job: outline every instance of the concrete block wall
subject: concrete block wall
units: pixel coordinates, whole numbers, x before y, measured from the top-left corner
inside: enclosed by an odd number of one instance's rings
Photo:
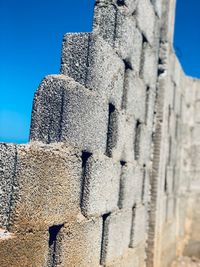
[[[167,267],[177,255],[181,255],[189,239],[192,217],[191,204],[199,191],[194,192],[194,173],[198,175],[198,145],[199,104],[198,81],[185,76],[173,51],[172,41],[175,4],[174,0],[97,0],[95,4],[93,29],[92,33],[66,34],[63,39],[60,74],[45,77],[39,86],[34,98],[30,136],[30,143],[25,145],[0,144],[0,244],[0,266],[21,267],[25,266],[42,267],[93,267],[98,266],[145,267]]]

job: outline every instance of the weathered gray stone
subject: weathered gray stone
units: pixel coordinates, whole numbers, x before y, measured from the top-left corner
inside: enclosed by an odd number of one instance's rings
[[[95,216],[102,215],[117,209],[118,200],[119,196],[120,170],[120,163],[114,163],[112,159],[102,155],[93,155],[88,160],[85,172],[84,187],[82,207],[82,212],[87,216]]]
[[[118,213],[114,213],[108,216],[104,222],[104,231],[103,242],[102,253],[101,264],[109,264],[121,257],[127,250],[129,245],[130,239],[131,224],[132,214],[132,210],[122,210],[124,211]]]

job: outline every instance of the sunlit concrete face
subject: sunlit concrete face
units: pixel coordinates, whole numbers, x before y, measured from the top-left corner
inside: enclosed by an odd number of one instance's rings
[[[199,197],[199,135],[200,81],[185,75],[174,52],[172,43],[175,5],[175,1],[126,0],[122,1],[98,0],[95,5],[93,33],[83,33],[65,34],[62,42],[61,74],[45,76],[34,96],[29,144],[23,145],[0,143],[0,266],[5,267],[39,266],[88,267],[102,266],[145,267],[169,267],[176,257],[186,254],[190,256],[195,255],[199,245],[198,230],[199,214],[195,211]]]

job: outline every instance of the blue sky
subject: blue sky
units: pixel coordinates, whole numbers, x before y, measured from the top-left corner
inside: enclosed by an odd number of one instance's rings
[[[0,142],[7,142],[26,143],[28,139],[33,95],[41,80],[45,75],[59,73],[61,48],[63,34],[67,32],[78,32],[91,31],[94,0],[28,0],[0,0],[0,71]],[[200,7],[200,1],[194,0],[190,0],[189,5],[187,0],[178,0],[175,34],[175,49],[183,65],[185,72],[196,77],[200,77],[200,54],[199,50],[200,36],[200,21],[199,17]]]

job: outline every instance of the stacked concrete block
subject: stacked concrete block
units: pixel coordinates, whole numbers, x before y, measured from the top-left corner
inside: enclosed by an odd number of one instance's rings
[[[132,70],[128,70],[126,73],[124,87],[125,85],[125,93],[126,91],[124,102],[125,102],[124,106],[125,106],[126,113],[128,116],[132,116],[136,119],[137,119],[141,122],[145,122],[145,113],[146,105],[145,100],[147,96],[146,95],[146,87],[142,79],[139,78]]]
[[[84,184],[82,206],[82,211],[85,216],[95,216],[102,215],[117,209],[119,195],[120,173],[121,168],[119,163],[115,163],[112,159],[106,156],[100,155],[94,155],[89,158],[86,167],[84,176]]]
[[[110,46],[100,37],[96,34],[92,33],[86,33],[84,34],[69,34],[65,35],[63,42],[62,56],[62,60],[61,73],[68,76],[72,77],[76,81],[87,87],[89,89],[97,92],[100,96],[108,101],[112,102],[116,107],[120,107],[121,105],[123,91],[124,73],[124,69],[125,67],[123,62],[116,54]],[[87,50],[87,58],[83,52],[82,56],[82,50]],[[74,60],[70,60],[71,57]]]
[[[162,0],[151,0],[152,4],[153,3],[155,10],[156,14],[161,18],[162,14]]]
[[[126,163],[122,168],[122,170],[120,182],[119,207],[120,209],[125,208],[132,208],[136,203],[140,203],[142,200],[143,189],[144,177],[144,173],[143,168],[138,165],[134,165],[130,163]]]
[[[154,38],[155,22],[156,18],[155,14],[154,9],[150,1],[151,0],[140,0],[138,3],[136,13],[136,18],[138,27],[142,32],[145,37],[152,46],[154,43]]]
[[[127,1],[131,3],[129,4],[124,1],[115,1],[115,3],[108,0],[106,4],[105,1],[98,1],[95,8],[94,23],[94,27],[93,25],[94,32],[101,36],[111,45],[120,57],[124,60],[126,60],[135,71],[138,71],[141,54],[142,37],[140,33],[136,27],[136,20],[132,14],[135,10],[137,5],[136,5],[138,1]],[[107,25],[110,26],[108,31]],[[105,22],[107,24],[105,27]]]
[[[14,180],[14,188],[12,194],[12,202],[10,216],[9,227],[10,231],[25,231],[33,229],[39,231],[43,230],[54,224],[61,224],[69,218],[76,216],[79,212],[81,183],[80,179],[81,175],[81,162],[79,152],[71,147],[62,144],[48,145],[33,143],[29,145],[19,145],[17,148],[17,159]]]
[[[104,217],[104,224],[103,228],[104,232],[102,247],[101,260],[101,264],[103,265],[107,264],[106,265],[110,264],[114,261],[123,256],[123,255],[128,249],[130,242],[131,225],[132,221],[132,209],[127,209],[129,210],[124,210],[121,212],[116,213],[108,214],[108,216]]]
[[[57,245],[58,249],[55,257],[57,257],[57,266],[65,267],[66,266],[72,266],[91,267],[100,265],[101,246],[102,232],[102,218],[88,220],[80,214],[73,222],[67,222],[61,230],[57,241]]]
[[[147,223],[148,225],[147,209],[145,206],[141,205],[136,205],[133,209],[133,217],[131,233],[130,246],[131,247],[133,248],[136,247],[142,243],[144,244],[147,238]]]
[[[200,158],[199,139],[198,135],[200,119],[198,114],[200,94],[197,89],[200,83],[196,80],[185,76],[172,48],[172,25],[174,17],[174,0],[97,0],[95,5],[93,33],[66,34],[63,39],[61,69],[61,75],[47,76],[41,83],[35,95],[33,108],[30,139],[30,145],[14,145],[0,144],[0,173],[1,177],[0,194],[0,226],[5,229],[0,231],[0,266],[36,266],[58,266],[93,267],[97,266],[118,267],[168,266],[175,255],[177,247],[186,239],[185,224],[187,217],[188,192],[198,183],[199,176],[198,163]],[[12,253],[5,259],[8,248]]]
[[[7,233],[7,236],[4,237],[0,236],[0,243],[1,247],[0,252],[0,266],[5,267],[11,267],[42,266],[46,266],[46,256],[48,252],[48,237],[47,233],[43,232],[37,233],[33,232],[23,234],[17,233]]]
[[[34,141],[38,140],[47,143],[58,141],[71,143],[71,145],[80,147],[84,150],[91,151],[95,150],[104,152],[106,149],[106,141],[108,117],[108,106],[93,92],[87,89],[78,83],[74,82],[74,80],[61,75],[56,76],[49,76],[45,78],[38,90],[34,102],[34,106],[30,139]],[[96,125],[93,123],[96,120]]]
[[[5,229],[8,225],[10,217],[10,213],[12,202],[12,195],[14,187],[14,180],[16,165],[16,146],[11,144],[0,143],[0,175],[1,179],[0,188],[0,227]]]
[[[157,80],[157,51],[148,44],[150,43],[144,42],[143,47],[142,59],[141,64],[141,76],[146,85],[150,87],[151,88],[155,88]]]
[[[107,265],[105,266],[112,267],[125,267],[123,266],[130,267],[136,267],[145,266],[146,255],[145,254],[144,248],[142,246],[134,249],[128,249],[128,250],[124,256],[117,261],[116,261],[112,264]]]

